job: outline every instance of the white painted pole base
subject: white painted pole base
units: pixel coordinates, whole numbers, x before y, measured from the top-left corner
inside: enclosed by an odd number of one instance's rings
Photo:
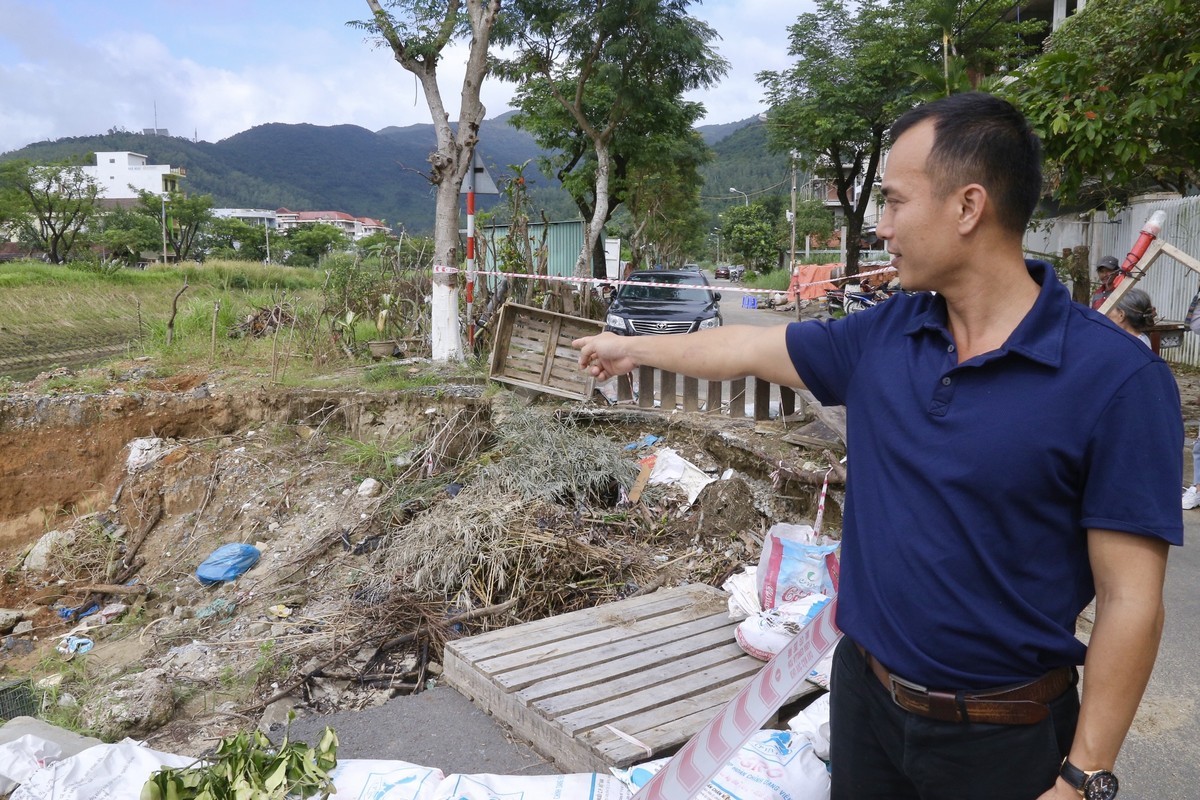
[[[440,283],[435,280],[432,287],[431,318],[432,348],[432,358],[436,361],[462,361],[464,358],[459,328],[458,293],[456,286]]]

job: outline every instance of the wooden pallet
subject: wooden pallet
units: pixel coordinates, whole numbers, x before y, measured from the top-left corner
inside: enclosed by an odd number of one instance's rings
[[[729,619],[725,592],[705,585],[687,585],[447,643],[443,674],[450,684],[509,727],[566,772],[604,771],[672,753],[689,739],[762,668],[763,663],[743,653],[734,639],[735,622]],[[648,751],[620,734],[644,744]]]
[[[502,308],[490,364],[490,377],[505,383],[574,399],[588,400],[593,393],[594,379],[578,367],[578,352],[570,345],[574,339],[603,332],[604,323],[507,302]]]

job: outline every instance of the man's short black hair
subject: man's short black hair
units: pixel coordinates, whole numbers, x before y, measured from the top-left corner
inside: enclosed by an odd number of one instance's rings
[[[1012,232],[1023,233],[1039,200],[1042,185],[1040,141],[1022,114],[1005,100],[980,91],[957,94],[918,106],[901,116],[890,129],[893,143],[906,131],[925,120],[933,120],[935,138],[926,167],[936,191],[943,195],[969,183],[978,183],[984,187],[995,205],[1000,223]]]

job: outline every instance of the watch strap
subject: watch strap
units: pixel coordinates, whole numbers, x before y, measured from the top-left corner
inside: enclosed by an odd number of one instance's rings
[[[1073,765],[1068,758],[1064,758],[1060,770],[1059,774],[1065,781],[1082,795],[1087,775],[1084,771]]]

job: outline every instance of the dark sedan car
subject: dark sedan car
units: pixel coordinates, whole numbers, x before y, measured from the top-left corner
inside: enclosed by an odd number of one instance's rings
[[[614,296],[606,317],[606,330],[625,335],[667,334],[684,333],[720,326],[722,321],[719,309],[720,294],[712,291],[703,274],[695,272],[655,270],[635,272]]]
[[[730,276],[730,269],[729,265],[717,265],[714,270],[714,278],[721,279],[728,279]]]

